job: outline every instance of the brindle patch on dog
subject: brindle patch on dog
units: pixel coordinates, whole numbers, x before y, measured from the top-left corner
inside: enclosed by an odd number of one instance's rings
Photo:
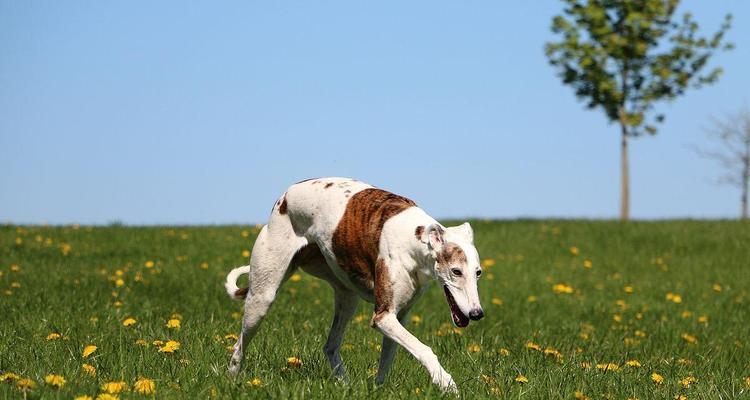
[[[422,236],[424,232],[424,226],[417,226],[415,230],[415,236],[417,240],[421,242],[423,241]]]
[[[462,265],[468,263],[467,257],[465,253],[461,247],[454,243],[446,242],[443,246],[442,250],[438,253],[436,259],[439,269],[446,269],[453,265]]]
[[[344,213],[332,237],[332,248],[338,264],[348,275],[351,281],[361,289],[367,292],[373,292],[376,279],[388,279],[387,268],[384,262],[378,263],[379,257],[379,242],[383,226],[388,219],[407,209],[417,205],[412,200],[380,189],[370,188],[356,193],[349,199]],[[376,309],[380,307],[389,307],[391,299],[386,292],[379,290],[374,293]]]
[[[334,185],[334,183],[332,182],[328,182],[324,187],[324,189],[327,189]]]

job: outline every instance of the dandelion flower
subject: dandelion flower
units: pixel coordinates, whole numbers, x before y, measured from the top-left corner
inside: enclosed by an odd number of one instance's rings
[[[105,383],[101,386],[101,390],[106,393],[111,394],[117,394],[127,389],[127,384],[121,380],[116,382],[109,382]]]
[[[709,319],[710,318],[706,315],[701,315],[700,317],[699,315],[698,322],[701,323],[708,323]]]
[[[123,279],[122,278],[118,278],[117,280],[116,278],[115,284],[117,287],[121,287],[124,286],[125,283]]]
[[[624,289],[625,293],[630,294],[632,294],[634,292],[634,288],[631,286],[625,286]]]
[[[491,303],[494,305],[498,305],[498,306],[503,304],[503,303],[502,299],[498,298],[494,297],[496,298],[492,298]]]
[[[658,384],[662,384],[664,380],[663,376],[655,372],[651,374],[651,379],[654,383]]]
[[[482,261],[481,265],[486,268],[494,266],[496,263],[497,262],[493,259],[489,258]]]
[[[587,269],[588,269],[592,268],[593,264],[591,260],[587,259],[583,261],[583,267]]]
[[[148,346],[148,342],[146,340],[142,339],[139,339],[135,341],[135,344],[140,345],[146,347]]]
[[[716,292],[720,292],[722,291],[722,287],[719,283],[715,283],[712,285],[712,289]]]
[[[530,350],[542,351],[541,350],[541,346],[533,342],[529,341],[527,343],[526,341],[525,347]]]
[[[21,379],[20,378],[20,376],[16,374],[11,372],[7,372],[0,375],[0,382],[8,382]]]
[[[123,319],[122,325],[126,327],[128,327],[136,324],[137,323],[136,319],[132,318],[133,317],[129,317],[124,320]]]
[[[251,254],[249,250],[243,250],[242,252],[242,256],[246,258],[249,257],[250,257]]]
[[[523,375],[519,375],[513,380],[516,382],[524,384],[529,382],[529,379]]]
[[[107,393],[101,393],[103,394],[99,394],[96,398],[96,400],[118,400],[118,397],[115,395]]]
[[[11,285],[12,288],[21,288],[21,284],[18,282],[12,282]]]
[[[558,294],[570,294],[574,291],[572,287],[568,285],[560,283],[553,285],[553,291]]]
[[[618,364],[612,363],[601,363],[596,365],[596,369],[602,370],[606,372],[611,371],[618,371],[620,368]]]
[[[590,398],[580,391],[576,391],[574,394],[574,398],[577,400],[590,400]]]
[[[254,378],[246,383],[254,387],[258,387],[262,386],[262,382],[261,379],[257,378]]]
[[[416,315],[416,314],[411,317],[411,322],[416,325],[417,325],[421,324],[422,320],[422,318],[420,315]]]
[[[750,389],[750,376],[746,377],[745,376],[744,382],[745,380],[745,384],[748,389]]]
[[[51,374],[45,377],[45,383],[56,388],[61,388],[65,385],[66,381],[63,376]]]
[[[481,347],[480,345],[476,343],[473,343],[468,346],[468,351],[472,353],[477,353],[481,351]]]
[[[89,375],[93,377],[97,376],[96,375],[96,368],[89,364],[85,363],[82,365],[82,369]]]
[[[47,342],[48,341],[52,341],[61,338],[61,336],[59,333],[53,332],[46,337]]]
[[[575,256],[579,255],[580,251],[578,247],[574,246],[573,246],[569,248],[570,253]]]
[[[509,356],[510,353],[508,349],[504,348],[501,348],[498,352],[501,356],[505,357]]]
[[[627,366],[635,368],[639,368],[641,367],[641,363],[637,360],[630,360],[626,362],[626,364]]]
[[[288,358],[287,359],[287,365],[291,367],[300,367],[303,365],[302,360],[296,357],[290,357]]]
[[[680,379],[680,383],[683,388],[690,388],[690,387],[692,384],[697,382],[697,378],[696,378],[693,376],[689,376],[685,378],[681,380]]]
[[[682,339],[686,342],[690,344],[697,344],[698,341],[696,336],[688,334],[689,333],[683,333],[681,336]]]
[[[173,318],[167,321],[166,327],[170,329],[175,329],[179,330],[181,326],[181,322],[179,319]]]
[[[154,262],[150,260],[148,261],[146,261],[144,265],[145,265],[146,268],[152,268],[154,266]]]
[[[537,296],[533,295],[531,295],[527,297],[527,301],[530,302],[536,302],[537,300]]]
[[[293,282],[298,282],[302,280],[302,276],[300,274],[296,273],[290,277],[290,280]]]
[[[165,343],[159,350],[159,352],[168,353],[172,353],[179,349],[180,347],[180,343],[176,341],[170,340]]]
[[[24,391],[34,389],[36,386],[36,382],[32,380],[27,378],[22,378],[24,379],[20,379],[16,382],[16,386],[20,389]]]
[[[82,395],[74,397],[74,400],[93,400],[93,398],[87,395]]]
[[[95,345],[88,345],[83,349],[82,354],[83,358],[86,358],[97,350],[97,346]]]
[[[155,384],[153,380],[146,378],[140,378],[135,382],[133,387],[134,391],[140,394],[144,394],[149,395],[155,393]]]

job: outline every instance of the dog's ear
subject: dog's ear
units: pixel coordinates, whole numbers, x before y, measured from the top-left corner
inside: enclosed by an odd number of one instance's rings
[[[441,226],[437,224],[432,224],[427,227],[425,234],[427,241],[428,246],[430,250],[437,253],[441,251],[444,244],[444,240],[443,236],[445,232]]]
[[[473,243],[474,237],[473,229],[469,223],[465,222],[466,223],[453,227],[447,228],[447,231],[451,234],[449,235],[454,235],[460,238],[464,241],[468,243]]]

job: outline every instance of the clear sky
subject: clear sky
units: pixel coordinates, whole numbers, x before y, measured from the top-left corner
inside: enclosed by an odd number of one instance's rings
[[[617,217],[619,196],[618,128],[607,123],[600,111],[588,111],[559,80],[543,55],[543,43],[553,37],[549,30],[551,17],[563,8],[560,1],[354,1],[127,2],[0,1],[0,223],[231,223],[264,222],[276,198],[293,182],[317,176],[352,176],[411,198],[435,217]],[[705,33],[714,32],[727,11],[736,16],[729,37],[738,47],[714,59],[726,72],[717,85],[692,92],[665,107],[667,118],[657,137],[637,139],[631,146],[632,213],[635,218],[735,217],[740,209],[737,189],[713,184],[719,166],[694,154],[689,145],[706,143],[705,127],[710,116],[735,111],[750,101],[750,2],[743,0],[701,1],[684,1],[681,10],[691,10]]]

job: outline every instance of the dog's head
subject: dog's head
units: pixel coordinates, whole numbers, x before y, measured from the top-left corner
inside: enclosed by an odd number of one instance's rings
[[[429,249],[430,259],[434,261],[435,276],[442,286],[452,315],[452,319],[455,325],[462,328],[467,326],[470,320],[480,320],[484,314],[480,303],[477,284],[482,272],[478,253],[473,243],[473,230],[467,222],[459,226],[444,228],[436,223],[424,228],[423,237]]]

